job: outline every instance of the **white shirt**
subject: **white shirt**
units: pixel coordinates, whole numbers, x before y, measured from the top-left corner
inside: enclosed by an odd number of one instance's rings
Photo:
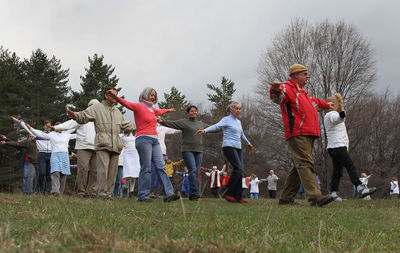
[[[52,147],[52,153],[60,152],[64,152],[68,153],[68,146],[69,140],[74,139],[76,138],[76,134],[72,134],[63,132],[60,133],[56,132],[45,133],[39,130],[37,130],[33,128],[29,129],[37,136],[41,138],[50,140],[50,143]]]
[[[136,138],[135,136],[131,134],[127,135],[123,134],[120,134],[120,137],[123,143],[125,151],[137,151],[136,149],[135,142]]]
[[[256,178],[250,181],[250,193],[259,193],[259,183],[261,183],[262,182],[267,180],[265,179],[263,179],[259,180],[257,176]]]
[[[395,181],[393,180],[390,182],[391,190],[390,194],[392,195],[395,194],[399,194],[399,186],[398,181]]]
[[[26,126],[25,122],[21,121],[20,120],[20,125],[30,134],[34,136],[35,136],[36,144],[38,151],[44,153],[51,153],[52,151],[52,147],[50,142],[48,139],[44,139],[40,137],[39,137],[35,134]],[[36,131],[39,131],[45,134],[51,132],[46,132],[38,130]]]
[[[156,130],[158,135],[158,139],[161,147],[162,153],[162,154],[166,155],[167,154],[166,150],[165,137],[166,134],[172,134],[179,133],[182,131],[174,129],[163,126],[159,124],[157,124]]]
[[[346,128],[345,123],[344,124],[345,119],[340,118],[339,113],[336,111],[331,111],[325,114],[324,121],[326,131],[328,142],[327,148],[349,147],[349,141]]]
[[[75,149],[77,150],[82,149],[86,149],[95,150],[95,136],[96,134],[94,124],[93,122],[89,122],[85,124],[80,124],[76,122],[77,121],[71,119],[71,120],[65,122],[61,124],[55,126],[55,130],[59,130],[63,131],[68,130],[75,129],[77,134],[76,141]]]

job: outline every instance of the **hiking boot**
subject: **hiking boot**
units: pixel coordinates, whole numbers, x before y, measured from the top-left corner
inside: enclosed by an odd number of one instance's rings
[[[300,205],[299,203],[295,202],[292,200],[287,200],[279,199],[279,201],[278,205],[291,205],[296,206]]]
[[[173,194],[169,196],[164,199],[164,202],[168,202],[166,203],[177,200],[181,197],[180,196],[176,194]]]
[[[376,187],[368,188],[366,186],[362,185],[358,185],[357,188],[357,192],[359,196],[360,200],[361,199],[376,192]]]
[[[321,195],[314,198],[311,198],[307,201],[309,201],[311,206],[316,206],[321,207],[328,204],[336,199],[333,197],[329,194],[330,195]]]

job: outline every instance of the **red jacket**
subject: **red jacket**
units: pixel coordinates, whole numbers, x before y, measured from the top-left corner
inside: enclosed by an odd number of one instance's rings
[[[276,92],[270,89],[270,96],[274,103],[280,104],[281,110],[285,133],[285,139],[287,140],[292,137],[301,135],[314,136],[320,136],[320,132],[317,108],[322,109],[326,109],[331,106],[323,100],[310,96],[301,86],[291,79],[288,79],[286,82],[281,84],[282,90],[281,92]]]

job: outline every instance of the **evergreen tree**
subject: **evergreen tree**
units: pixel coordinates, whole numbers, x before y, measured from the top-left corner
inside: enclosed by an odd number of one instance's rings
[[[48,119],[54,122],[67,119],[65,113],[66,107],[70,100],[68,96],[70,89],[67,85],[69,73],[69,69],[62,69],[62,67],[59,60],[54,56],[50,59],[41,49],[38,49],[32,53],[30,59],[25,59],[23,63],[25,82],[25,88],[22,90],[27,110],[29,117],[23,117],[30,122],[32,126],[37,127],[42,125],[44,120]]]
[[[214,113],[216,113],[220,115],[225,113],[228,106],[232,101],[232,97],[236,89],[234,89],[234,82],[228,79],[223,76],[222,79],[220,87],[218,87],[212,84],[207,84],[207,88],[216,93],[214,94],[207,93],[208,99],[208,100],[214,104],[215,110],[214,108]]]
[[[175,113],[167,114],[168,118],[171,119],[175,119],[182,118],[186,114],[186,110],[190,103],[186,100],[186,96],[181,94],[176,87],[172,86],[169,95],[168,93],[164,93],[164,97],[165,101],[161,102],[159,102],[159,107],[162,109],[166,109],[173,108],[177,109]]]
[[[92,58],[88,57],[89,64],[89,68],[85,68],[86,73],[85,76],[80,76],[81,80],[81,85],[82,91],[72,91],[72,102],[73,106],[72,110],[79,111],[86,109],[88,104],[91,99],[97,99],[101,102],[104,96],[104,89],[107,87],[115,87],[119,92],[122,88],[116,88],[119,80],[116,75],[112,75],[115,69],[112,65],[104,64],[104,55],[99,56],[95,53]]]

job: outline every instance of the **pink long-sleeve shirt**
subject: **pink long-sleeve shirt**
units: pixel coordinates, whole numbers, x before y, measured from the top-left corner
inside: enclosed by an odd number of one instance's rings
[[[156,127],[157,123],[157,119],[156,116],[162,115],[170,111],[167,109],[157,109],[152,106],[151,110],[140,103],[135,103],[129,102],[119,97],[118,102],[125,107],[133,111],[134,113],[135,122],[137,131],[136,136],[147,135],[157,135]]]

